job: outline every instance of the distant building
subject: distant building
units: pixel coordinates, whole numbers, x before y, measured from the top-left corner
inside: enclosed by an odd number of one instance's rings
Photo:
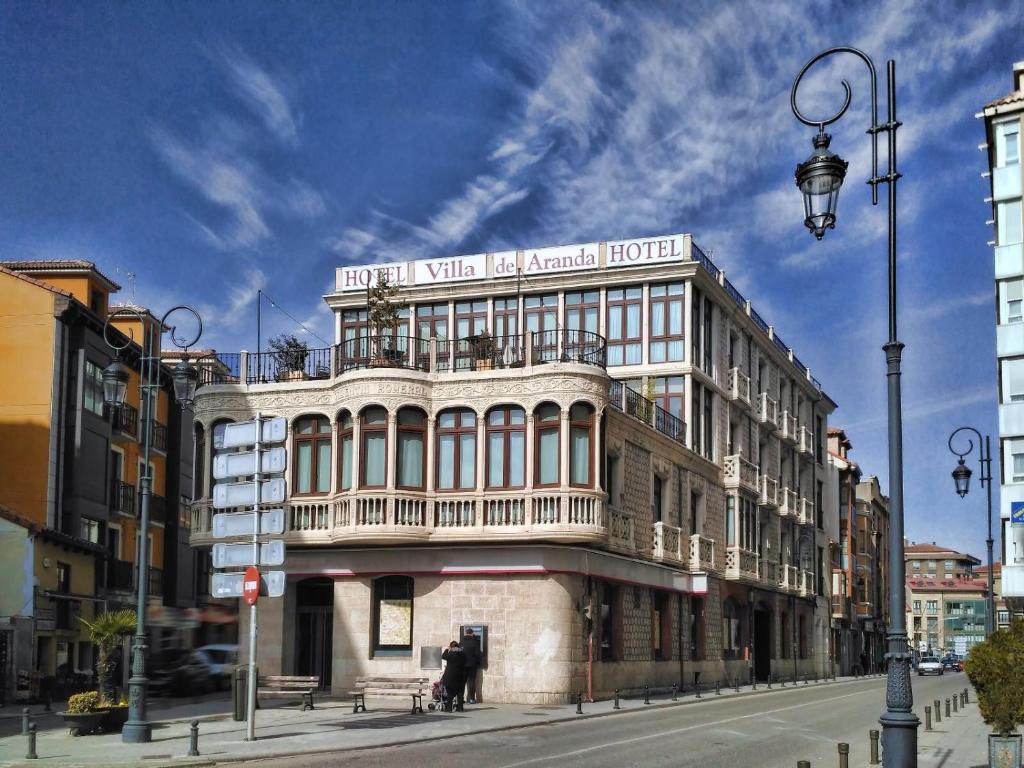
[[[977,116],[984,119],[986,142],[979,146],[986,151],[987,169],[983,176],[988,177],[990,186],[991,222],[995,225],[994,250],[994,268],[997,314],[996,337],[999,396],[999,441],[1000,515],[1002,523],[1002,585],[1004,597],[1018,607],[1024,607],[1024,524],[1011,522],[1011,511],[1015,505],[1024,507],[1024,218],[1022,214],[1022,187],[1021,134],[1024,111],[1024,61],[1013,64],[1013,90],[1005,96],[989,103]]]
[[[975,569],[980,563],[979,558],[933,543],[912,543],[905,546],[908,596],[908,634],[913,648],[922,654],[966,653],[975,644],[984,640],[987,612],[987,574],[981,579]]]
[[[997,561],[994,565],[994,577],[993,581],[995,598],[996,621],[995,625],[996,629],[1005,629],[1009,627],[1011,621],[1024,618],[1024,612],[1015,606],[1012,610],[1002,592],[1002,564]],[[980,565],[974,571],[976,578],[983,581],[987,584],[988,574],[988,566]]]

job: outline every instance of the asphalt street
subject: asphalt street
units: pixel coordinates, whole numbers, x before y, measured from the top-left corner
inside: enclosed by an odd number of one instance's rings
[[[439,765],[448,768],[542,768],[586,764],[588,768],[721,766],[793,768],[799,760],[809,760],[813,766],[837,766],[837,742],[845,741],[851,745],[850,765],[863,765],[868,763],[868,730],[878,727],[877,720],[884,708],[884,678],[871,678],[838,686],[802,686],[728,700],[705,699],[698,703],[663,709],[632,711],[615,715],[393,747],[274,759],[273,766],[313,768],[344,765],[348,768],[407,768],[411,765]],[[962,673],[948,673],[940,677],[914,677],[915,710],[923,720],[923,707],[936,698],[946,699],[969,684]],[[255,761],[243,765],[268,766],[269,761]]]

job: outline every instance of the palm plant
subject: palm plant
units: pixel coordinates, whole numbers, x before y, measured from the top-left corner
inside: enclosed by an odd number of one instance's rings
[[[90,622],[83,618],[78,619],[87,627],[89,640],[98,647],[96,664],[97,684],[101,701],[112,704],[117,702],[112,677],[114,663],[112,657],[114,649],[121,637],[134,631],[137,624],[137,616],[135,611],[130,609],[117,610],[119,611],[101,613]]]

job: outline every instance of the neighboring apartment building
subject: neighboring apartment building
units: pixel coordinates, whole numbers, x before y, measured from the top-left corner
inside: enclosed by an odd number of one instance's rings
[[[962,655],[976,643],[984,640],[987,609],[987,572],[981,578],[975,570],[981,561],[973,556],[933,543],[906,543],[905,554],[908,594],[908,634],[913,648],[922,654],[955,652]]]
[[[33,565],[20,586],[3,594],[0,615],[21,632],[0,632],[0,644],[10,645],[8,675],[24,696],[31,677],[60,681],[72,673],[91,674],[93,655],[78,618],[90,619],[102,608],[136,607],[135,562],[139,544],[137,491],[142,464],[138,375],[141,348],[134,343],[121,355],[132,371],[125,407],[112,412],[103,403],[102,372],[112,355],[102,336],[109,310],[109,295],[120,288],[90,262],[70,260],[0,262],[0,348],[5,356],[0,386],[0,528],[9,554]],[[164,575],[181,567],[192,573],[191,553],[177,545],[179,523],[189,521],[180,486],[183,465],[191,463],[191,428],[182,429],[180,409],[174,404],[169,372],[164,372],[155,408],[156,420],[150,464],[155,482],[151,512],[149,588],[157,618],[165,613],[161,606],[192,598],[165,581]],[[143,336],[138,320],[116,320],[110,335],[120,341]],[[177,629],[155,621],[154,639]],[[146,313],[145,323],[157,322]]]
[[[1022,215],[1021,131],[1024,112],[1024,61],[1013,64],[1013,89],[1011,93],[988,104],[977,116],[984,118],[986,140],[979,148],[986,150],[988,170],[982,175],[989,178],[990,196],[985,200],[992,205],[991,223],[995,224],[994,268],[997,315],[996,337],[999,395],[1000,513],[1002,528],[1003,593],[1009,602],[1024,609],[1024,310],[1024,219]],[[1013,524],[1011,517],[1014,508],[1018,509],[1018,522]]]
[[[861,469],[848,457],[852,445],[843,429],[831,426],[828,430],[828,472],[827,493],[837,501],[837,533],[830,551],[831,559],[832,598],[831,617],[833,658],[837,675],[849,675],[855,672],[860,662],[864,635],[857,614],[857,596],[856,587],[858,580],[857,557],[856,490],[861,477]]]
[[[1002,564],[997,561],[994,565],[993,589],[995,597],[996,624],[995,629],[1007,629],[1012,621],[1024,618],[1024,612],[1017,608],[1011,609],[1002,591]],[[988,566],[980,565],[974,569],[974,577],[987,585],[988,573]]]
[[[673,236],[338,269],[336,290],[325,298],[336,317],[336,345],[281,360],[270,353],[218,355],[223,370],[204,369],[195,404],[197,458],[192,543],[211,545],[211,463],[225,423],[261,415],[286,417],[289,424],[286,527],[288,585],[285,598],[260,600],[259,665],[266,673],[319,674],[324,687],[341,693],[364,674],[436,674],[436,652],[469,625],[484,627],[487,664],[482,676],[482,696],[491,701],[563,701],[576,690],[597,698],[644,685],[821,674],[829,670],[830,569],[825,517],[839,513],[824,497],[826,420],[835,406],[799,359],[686,234]],[[367,289],[379,271],[400,287],[398,327],[382,330],[367,327]]]
[[[859,624],[860,668],[867,672],[884,668],[885,640],[889,617],[888,583],[889,579],[889,498],[881,493],[877,476],[870,475],[856,485],[855,518],[850,525],[855,526],[856,571],[853,577],[854,614]]]

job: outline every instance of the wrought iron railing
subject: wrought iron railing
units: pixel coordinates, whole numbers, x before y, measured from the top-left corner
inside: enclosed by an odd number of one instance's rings
[[[131,437],[137,440],[138,436],[139,414],[137,409],[126,402],[119,406],[113,406],[103,405],[108,418],[114,431]]]
[[[364,335],[343,342],[337,346],[337,361],[335,373],[339,375],[350,370],[372,368],[396,368],[429,370],[429,344],[417,343],[421,341],[408,334],[386,334]],[[410,355],[411,346],[416,351],[416,355]]]
[[[241,353],[214,353],[198,358],[194,364],[199,375],[197,386],[212,384],[224,384],[239,383],[240,377]]]
[[[111,485],[110,502],[110,508],[123,514],[130,515],[135,515],[135,489],[133,485],[119,480],[114,480]]]
[[[314,349],[299,349],[281,352],[277,351],[253,353],[249,355],[246,383],[250,384],[302,380],[326,379],[331,377],[331,347]]]

